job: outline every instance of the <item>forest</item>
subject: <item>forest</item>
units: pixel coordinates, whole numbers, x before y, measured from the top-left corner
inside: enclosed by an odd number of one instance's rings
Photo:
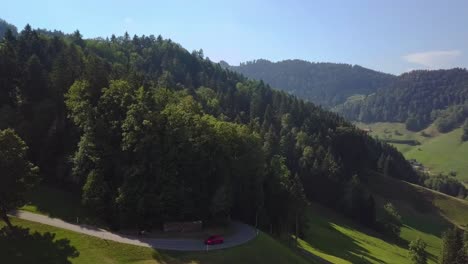
[[[240,73],[250,78],[264,81],[273,87],[337,112],[348,120],[368,123],[379,122],[400,122],[406,124],[407,129],[414,131],[419,131],[434,123],[440,132],[446,133],[462,125],[468,117],[468,72],[464,69],[440,70],[430,71],[422,70],[405,73],[399,76],[392,75],[370,70],[357,65],[353,65],[329,63],[315,63],[299,60],[288,60],[276,62],[261,59],[242,63],[238,66],[231,66],[225,62],[220,63],[223,67]]]
[[[224,62],[219,63],[224,67],[240,73],[250,78],[264,81],[273,87],[295,95],[302,99],[312,102],[326,108],[332,108],[345,102],[348,97],[355,95],[367,95],[373,93],[378,89],[387,86],[393,82],[396,78],[395,76],[375,71],[356,65],[329,63],[313,63],[301,60],[287,60],[276,62],[271,62],[267,60],[261,59],[242,63],[238,66],[231,66]]]
[[[189,52],[173,41],[157,36],[113,36],[109,38],[83,39],[79,31],[69,35],[33,29],[28,25],[16,36],[8,29],[0,45],[0,129],[13,128],[29,147],[28,158],[39,167],[43,183],[58,185],[80,193],[83,203],[115,229],[124,227],[157,228],[165,221],[202,219],[207,222],[222,222],[232,218],[261,227],[279,233],[293,230],[295,224],[303,225],[304,208],[310,200],[335,209],[365,225],[374,226],[376,218],[374,197],[366,191],[365,182],[377,172],[410,182],[421,184],[422,179],[396,149],[371,137],[336,114],[281,91],[274,90],[261,81],[250,80],[205,58],[202,50]]]
[[[463,124],[468,115],[468,109],[467,105],[468,97],[468,71],[465,69],[452,69],[450,70],[436,70],[432,71],[420,70],[402,74],[393,84],[359,100],[350,101],[338,107],[338,112],[350,120],[356,120],[364,122],[399,122],[406,123],[407,129],[414,131],[422,130],[435,121],[438,129],[442,132],[447,132]]]

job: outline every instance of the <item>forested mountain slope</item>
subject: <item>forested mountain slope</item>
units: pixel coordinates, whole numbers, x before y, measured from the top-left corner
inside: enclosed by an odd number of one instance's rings
[[[348,102],[337,108],[338,112],[346,118],[350,120],[358,120],[364,122],[405,122],[408,129],[417,131],[426,127],[430,124],[435,121],[440,131],[445,132],[449,131],[463,123],[468,116],[468,71],[465,69],[453,69],[449,70],[440,70],[428,71],[422,70],[409,72],[398,76],[397,81],[385,88],[380,89],[375,93],[361,99]]]
[[[189,52],[170,40],[152,36],[113,36],[109,39],[83,39],[78,31],[71,35],[42,34],[28,26],[16,37],[8,31],[0,45],[0,128],[13,127],[30,146],[30,157],[41,169],[45,182],[70,184],[82,190],[82,202],[101,216],[113,227],[136,226],[146,228],[158,227],[163,221],[200,219],[210,222],[224,221],[229,216],[254,224],[258,218],[259,225],[275,232],[288,232],[295,223],[301,223],[303,208],[310,199],[339,210],[365,225],[372,225],[376,219],[373,197],[360,186],[376,170],[410,182],[419,182],[419,177],[396,149],[372,138],[337,115],[283,92],[273,90],[262,82],[247,80],[239,74],[226,70],[206,59],[201,51]]]
[[[329,63],[313,63],[301,60],[287,60],[276,62],[261,59],[244,63],[242,63],[238,66],[229,66],[226,62],[221,62],[222,66],[240,73],[250,78],[258,80],[262,80],[269,84],[274,88],[282,90],[297,96],[301,98],[326,107],[332,107],[345,102],[348,97],[358,94],[363,95],[367,95],[373,93],[379,88],[389,85],[396,77],[392,75],[375,71],[356,65]]]

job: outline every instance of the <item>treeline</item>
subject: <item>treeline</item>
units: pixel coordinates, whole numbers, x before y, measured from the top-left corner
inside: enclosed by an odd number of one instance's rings
[[[330,108],[345,102],[348,97],[358,94],[365,95],[371,94],[379,88],[389,85],[396,77],[392,75],[378,72],[355,65],[328,63],[313,63],[301,60],[286,60],[274,63],[267,60],[261,59],[243,63],[238,66],[230,66],[226,63],[222,61],[222,65],[227,68],[233,70],[253,79],[262,80],[269,84],[274,88],[279,89],[314,103]]]
[[[459,105],[455,105],[451,106],[444,110],[436,111],[433,115],[433,119],[435,119],[435,124],[438,130],[443,133],[448,132],[458,127],[463,124],[466,119],[468,119],[468,100],[465,104]]]
[[[313,200],[342,211],[363,224],[371,225],[375,220],[375,205],[372,197],[361,185],[378,167],[380,156],[385,158],[385,169],[389,175],[417,184],[419,177],[395,148],[371,138],[339,116],[283,92],[275,91],[260,81],[248,81],[239,74],[224,69],[205,58],[201,50],[190,53],[169,39],[152,36],[128,36],[84,40],[78,31],[70,35],[42,35],[28,25],[16,38],[9,30],[0,45],[0,129],[10,127],[15,129],[30,147],[30,159],[41,168],[45,182],[73,184],[81,190],[83,203],[100,215],[116,228],[125,226],[156,227],[164,221],[201,219],[207,221],[223,221],[231,217],[253,224],[258,220],[259,226],[275,232],[287,232],[297,223],[301,226],[306,202]]]
[[[462,141],[467,141],[468,139],[468,118],[467,118],[464,123],[463,128]]]
[[[437,175],[430,175],[425,174],[421,175],[422,185],[426,187],[446,194],[451,196],[458,197],[463,199],[468,196],[468,191],[464,185],[457,179],[455,177],[441,174]]]
[[[456,227],[452,227],[454,228],[449,229],[443,233],[442,238],[442,249],[441,256],[439,259],[441,264],[464,264],[468,263],[468,231],[464,231]]]
[[[439,117],[439,127],[442,131],[446,131],[463,122],[466,115],[463,104],[467,103],[468,97],[468,73],[466,69],[452,69],[450,70],[442,70],[428,71],[422,70],[409,72],[398,76],[397,81],[388,86],[378,90],[375,94],[370,95],[361,100],[356,100],[347,102],[338,108],[338,112],[350,120],[358,120],[364,122],[401,122],[406,123],[407,130],[418,131],[426,127]]]

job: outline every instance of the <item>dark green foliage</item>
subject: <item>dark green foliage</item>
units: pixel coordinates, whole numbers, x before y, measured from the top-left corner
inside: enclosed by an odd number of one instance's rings
[[[451,106],[444,110],[436,111],[432,114],[433,118],[436,118],[435,123],[439,131],[443,133],[448,132],[456,128],[461,124],[463,124],[464,120],[468,118],[468,102],[464,103],[466,104],[460,105],[455,105]]]
[[[468,99],[468,89],[466,89],[468,82],[468,71],[465,69],[450,69],[452,70],[418,71],[414,71],[400,75],[396,81],[385,87],[381,87],[376,93],[359,100],[348,102],[338,107],[338,112],[348,119],[366,122],[405,122],[408,130],[418,131],[426,127],[439,117],[438,124],[442,131],[447,131],[460,124],[466,116],[462,106]],[[451,106],[454,106],[446,111],[445,109]]]
[[[421,123],[421,122],[418,118],[414,116],[411,116],[407,118],[405,123],[406,129],[410,130],[411,131],[418,131],[424,128]]]
[[[468,117],[465,121],[464,126],[463,124],[463,128],[462,141],[467,141],[468,139]]]
[[[411,260],[413,264],[426,264],[427,262],[428,253],[426,251],[427,244],[421,239],[419,238],[415,240],[410,242],[409,247],[409,255]]]
[[[400,215],[392,203],[388,203],[384,205],[382,218],[378,221],[382,224],[384,231],[393,236],[398,237],[400,233],[402,224]]]
[[[468,192],[465,186],[458,180],[455,177],[441,174],[432,176],[426,175],[420,178],[424,179],[423,186],[449,195],[457,197],[464,198],[468,195]]]
[[[239,66],[229,66],[226,62],[219,63],[224,67],[239,72],[250,78],[265,81],[273,87],[295,95],[306,100],[319,104],[325,107],[332,107],[345,102],[348,97],[358,94],[366,95],[375,92],[378,88],[386,86],[393,81],[396,77],[391,75],[378,72],[355,65],[327,63],[312,63],[300,60],[287,60],[274,63],[267,60],[260,59],[254,61],[243,63]]]
[[[440,259],[440,264],[464,264],[466,259],[466,251],[463,249],[466,249],[466,235],[464,240],[462,231],[456,227],[452,227],[454,228],[449,229],[443,233],[442,238],[442,251]],[[464,244],[465,241],[465,246]]]
[[[374,200],[373,196],[368,193],[361,184],[358,176],[355,174],[347,184],[345,188],[344,205],[343,211],[348,215],[355,219],[362,224],[369,227],[374,227],[376,216],[375,200]]]
[[[27,160],[27,147],[23,140],[11,129],[7,129],[5,130],[0,130],[0,212],[0,216],[7,224],[11,228],[13,228],[8,218],[7,214],[18,207],[24,205],[25,201],[25,194],[38,180],[37,173],[39,169]]]
[[[7,96],[0,106],[0,126],[14,126],[31,148],[30,158],[42,167],[46,181],[68,183],[82,189],[82,202],[97,212],[114,227],[124,226],[155,227],[166,220],[188,220],[223,221],[230,217],[279,232],[295,232],[300,235],[307,200],[314,200],[334,208],[341,208],[345,192],[354,174],[363,182],[377,170],[379,158],[385,157],[384,169],[387,175],[415,183],[420,182],[419,177],[396,149],[370,137],[335,114],[283,92],[273,90],[262,81],[250,81],[205,59],[201,51],[190,53],[177,44],[158,36],[113,37],[109,40],[99,39],[83,40],[78,31],[71,35],[44,35],[26,26],[17,38],[5,39],[0,47],[0,69],[7,74],[0,85],[0,91]],[[374,199],[357,185],[348,193],[355,198],[349,208],[349,215],[365,225],[372,225],[375,217]]]
[[[66,239],[56,239],[54,234],[47,232],[42,234],[37,232],[30,233],[29,229],[19,227],[15,227],[12,229],[4,228],[0,229],[0,258],[3,263],[11,263],[22,264],[39,263],[62,264],[72,263],[69,259],[79,257],[79,252],[74,247],[70,245],[70,241]]]
[[[12,35],[16,35],[18,34],[16,26],[10,24],[4,20],[2,19],[0,19],[0,41],[7,33],[7,31],[10,31]]]

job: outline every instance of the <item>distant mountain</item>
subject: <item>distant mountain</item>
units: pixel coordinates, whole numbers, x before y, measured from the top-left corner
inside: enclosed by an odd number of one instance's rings
[[[432,71],[422,70],[414,71],[400,75],[395,82],[390,85],[379,90],[375,93],[357,100],[349,101],[342,105],[337,107],[337,111],[349,120],[356,120],[366,122],[406,122],[407,128],[411,130],[418,130],[422,129],[435,121],[440,131],[445,132],[454,128],[465,120],[468,116],[468,70],[456,68],[449,70],[436,70]]]
[[[329,63],[313,63],[301,60],[286,60],[278,62],[273,62],[266,60],[261,59],[243,63],[238,66],[231,66],[223,61],[219,62],[221,66],[240,73],[250,78],[264,81],[273,87],[290,93],[307,100],[321,105],[327,108],[333,107],[346,101],[348,97],[358,94],[366,95],[374,92],[379,88],[387,86],[395,80],[396,76],[389,74],[379,72],[356,65]]]

